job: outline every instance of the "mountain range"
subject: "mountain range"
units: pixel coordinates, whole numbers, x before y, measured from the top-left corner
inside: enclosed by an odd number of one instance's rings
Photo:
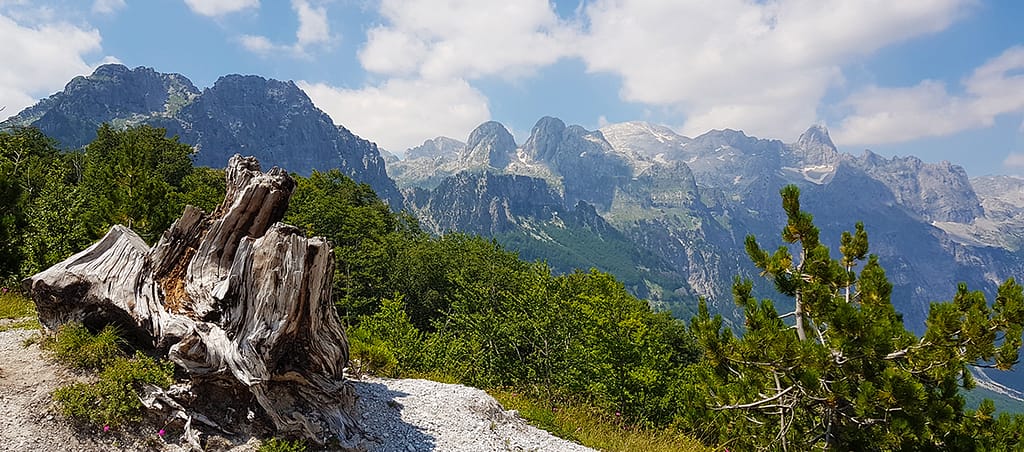
[[[662,126],[640,122],[614,123],[593,131],[550,117],[540,118],[525,141],[519,144],[504,125],[492,121],[481,124],[464,140],[438,136],[406,151],[400,160],[331,120],[293,83],[239,75],[223,76],[211,87],[200,90],[181,74],[165,74],[149,69],[104,64],[89,76],[75,77],[60,91],[0,124],[0,128],[35,125],[66,148],[79,148],[93,139],[97,126],[106,122],[119,127],[141,124],[159,126],[197,148],[196,164],[221,167],[233,153],[252,154],[267,166],[276,165],[301,174],[334,168],[371,187],[395,209],[408,209],[436,235],[457,231],[491,236],[526,259],[544,259],[558,273],[593,267],[615,274],[633,293],[685,319],[692,314],[701,296],[733,323],[740,319],[730,297],[733,276],[758,277],[743,248],[744,237],[753,233],[769,250],[782,244],[779,232],[785,221],[778,192],[784,184],[799,185],[803,208],[814,215],[824,243],[837,250],[840,233],[863,220],[872,246],[894,286],[893,302],[911,329],[921,332],[931,301],[950,300],[960,280],[992,297],[997,283],[1024,270],[1024,179],[1007,176],[969,177],[962,168],[949,162],[929,163],[914,157],[883,157],[868,151],[858,156],[838,152],[825,127],[814,125],[792,142],[752,137],[735,130],[714,130],[690,139]],[[993,380],[1024,390],[1024,378],[991,374]],[[761,297],[771,297],[773,289],[764,281],[756,288]]]

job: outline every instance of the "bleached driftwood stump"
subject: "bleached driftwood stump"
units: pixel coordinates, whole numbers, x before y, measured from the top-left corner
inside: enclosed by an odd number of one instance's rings
[[[211,215],[189,206],[152,249],[130,229],[116,225],[93,246],[26,280],[25,287],[35,301],[43,328],[53,331],[66,322],[77,321],[93,327],[116,323],[137,345],[164,353],[190,376],[193,402],[197,394],[243,394],[263,411],[279,433],[303,436],[319,443],[335,438],[343,445],[355,442],[358,431],[351,412],[355,393],[342,374],[348,359],[348,342],[331,301],[333,262],[331,247],[321,238],[306,238],[296,228],[280,223],[296,182],[283,170],[275,168],[263,174],[255,158],[234,156],[226,169],[227,193],[224,201]]]

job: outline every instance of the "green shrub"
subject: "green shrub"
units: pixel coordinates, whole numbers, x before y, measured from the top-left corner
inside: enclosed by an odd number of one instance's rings
[[[115,326],[108,325],[96,335],[90,333],[86,327],[79,323],[69,323],[60,327],[56,335],[44,341],[43,348],[50,351],[59,362],[74,368],[100,370],[117,358],[125,356],[121,348],[124,342]]]
[[[350,329],[348,336],[349,342],[350,366],[357,376],[367,373],[384,376],[394,376],[398,362],[393,351],[384,343],[372,337],[366,330],[359,328]]]
[[[264,441],[257,450],[260,452],[303,452],[307,451],[307,444],[302,440],[297,440],[291,441],[275,438],[271,438],[271,439]]]
[[[173,381],[173,364],[168,362],[161,363],[137,351],[133,358],[118,357],[100,372],[98,381],[90,384],[77,383],[59,388],[55,391],[53,397],[65,415],[82,422],[86,422],[99,426],[114,426],[141,421],[144,408],[137,395],[145,383],[167,389]]]

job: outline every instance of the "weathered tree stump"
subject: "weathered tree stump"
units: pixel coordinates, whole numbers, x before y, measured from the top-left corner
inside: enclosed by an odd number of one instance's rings
[[[137,345],[162,352],[191,376],[191,394],[242,394],[267,416],[279,433],[300,436],[322,443],[336,438],[342,446],[358,443],[358,429],[351,411],[354,406],[354,391],[342,375],[348,359],[348,342],[331,301],[333,262],[331,246],[320,237],[306,238],[296,228],[280,223],[296,182],[283,170],[275,168],[263,174],[255,158],[231,157],[226,173],[227,194],[222,204],[210,216],[190,205],[152,249],[130,229],[116,225],[100,240],[87,249],[23,282],[36,303],[41,324],[50,331],[75,320],[93,328],[112,323],[120,326]]]

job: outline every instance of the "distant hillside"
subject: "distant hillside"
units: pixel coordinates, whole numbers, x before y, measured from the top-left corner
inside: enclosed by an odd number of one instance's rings
[[[778,234],[784,219],[778,191],[784,184],[797,184],[803,192],[802,202],[822,229],[822,239],[837,255],[839,234],[863,220],[869,235],[872,252],[878,254],[894,285],[893,301],[913,330],[922,331],[930,302],[950,299],[960,280],[992,297],[997,282],[1024,273],[1024,256],[1018,250],[1024,233],[1023,184],[1014,178],[969,179],[962,168],[948,162],[926,163],[914,157],[884,158],[868,151],[860,156],[839,153],[824,127],[812,126],[793,143],[751,137],[736,130],[715,130],[694,138],[683,137],[662,126],[638,122],[613,124],[596,131],[566,125],[556,118],[541,118],[526,141],[518,145],[501,123],[484,122],[463,142],[441,136],[409,151],[405,159],[391,165],[416,215],[437,232],[456,230],[487,234],[529,258],[547,258],[559,270],[594,267],[617,274],[636,293],[687,318],[699,295],[735,321],[739,318],[731,299],[731,282],[735,274],[760,279],[744,253],[743,238],[754,233],[769,248],[782,244]],[[594,211],[588,224],[571,221],[578,201]],[[1016,388],[1024,388],[1018,377],[994,372],[992,378]],[[771,286],[761,279],[761,296],[772,296]],[[603,234],[593,234],[593,224],[605,225]],[[544,210],[533,207],[544,198]]]

